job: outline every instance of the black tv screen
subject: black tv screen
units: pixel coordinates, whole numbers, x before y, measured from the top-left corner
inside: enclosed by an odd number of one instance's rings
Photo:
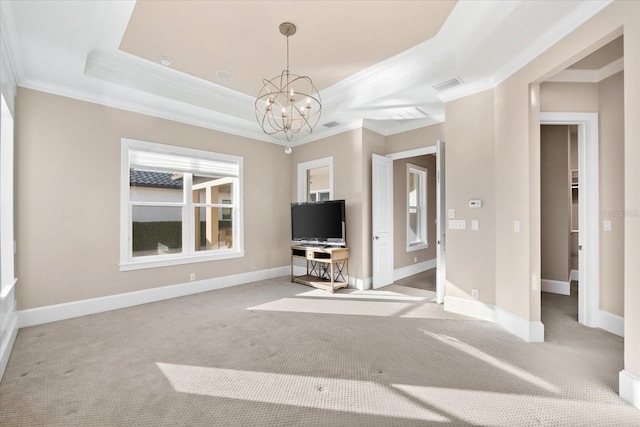
[[[293,203],[291,205],[291,214],[292,240],[296,242],[309,243],[319,243],[339,245],[345,245],[346,236],[345,233],[345,200],[334,200],[332,201]]]

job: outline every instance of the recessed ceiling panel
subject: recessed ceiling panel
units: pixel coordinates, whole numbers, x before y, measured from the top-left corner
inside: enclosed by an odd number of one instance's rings
[[[297,33],[290,38],[290,72],[299,75],[310,75],[319,91],[343,79],[435,36],[455,6],[455,1],[399,1],[138,1],[120,45],[121,50],[158,63],[160,57],[170,58],[172,68],[250,95],[256,95],[262,86],[262,79],[276,77],[286,68],[286,37],[280,34],[278,28],[282,22],[293,22],[297,27]],[[223,80],[220,75],[232,76]]]

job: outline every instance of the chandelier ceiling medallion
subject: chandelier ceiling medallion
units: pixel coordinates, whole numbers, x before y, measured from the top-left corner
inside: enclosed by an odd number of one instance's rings
[[[287,141],[291,141],[304,130],[303,134],[312,132],[320,117],[322,108],[321,98],[310,77],[293,74],[289,70],[289,37],[295,34],[296,26],[288,21],[279,25],[280,33],[287,37],[287,59],[286,68],[280,75],[268,80],[263,78],[263,87],[256,98],[255,107],[256,119],[266,134],[276,136],[281,133]],[[286,148],[290,153],[290,147]]]

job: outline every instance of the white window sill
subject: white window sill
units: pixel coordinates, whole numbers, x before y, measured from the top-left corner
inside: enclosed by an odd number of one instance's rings
[[[170,266],[202,262],[229,259],[245,257],[244,251],[229,251],[227,252],[211,254],[173,257],[156,257],[139,260],[121,262],[119,265],[120,271],[131,271],[135,270]]]
[[[429,243],[419,243],[417,244],[413,244],[406,247],[406,251],[409,252],[421,250],[426,249],[429,247]]]

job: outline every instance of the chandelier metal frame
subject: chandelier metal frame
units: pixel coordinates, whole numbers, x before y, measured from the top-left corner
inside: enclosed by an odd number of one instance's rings
[[[282,133],[287,141],[291,141],[303,130],[310,134],[319,121],[322,109],[322,104],[320,96],[310,77],[293,74],[289,70],[289,37],[295,34],[296,26],[288,21],[279,25],[280,33],[287,37],[287,60],[286,69],[279,75],[268,80],[263,78],[263,87],[256,98],[255,105],[256,118],[265,133],[273,136]]]

